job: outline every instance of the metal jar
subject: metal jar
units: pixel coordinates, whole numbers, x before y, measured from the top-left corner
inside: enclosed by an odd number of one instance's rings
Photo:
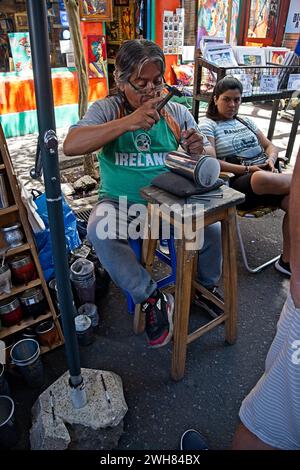
[[[13,300],[5,300],[0,302],[0,314],[1,320],[4,326],[8,326],[8,327],[19,323],[23,317],[23,311],[18,298],[14,298]]]
[[[31,317],[36,318],[40,315],[47,313],[47,303],[42,290],[39,286],[25,290],[22,294],[20,294],[19,298],[21,302],[25,312],[29,316],[33,316]]]
[[[1,228],[1,231],[6,244],[8,248],[12,248],[20,246],[23,244],[23,238],[24,236],[20,228],[22,224],[18,223],[14,223],[16,224],[10,226],[4,227]]]
[[[52,320],[48,320],[39,324],[35,330],[39,341],[40,345],[49,347],[50,348],[55,344],[57,343],[59,339],[57,330],[55,325],[53,321]]]
[[[11,291],[12,286],[11,281],[11,272],[8,265],[6,264],[2,265],[4,266],[0,266],[0,294],[4,293],[9,294]]]
[[[16,256],[8,262],[11,268],[12,276],[15,283],[21,284],[29,282],[32,280],[36,279],[37,276],[34,264],[30,255],[28,254],[24,254]]]

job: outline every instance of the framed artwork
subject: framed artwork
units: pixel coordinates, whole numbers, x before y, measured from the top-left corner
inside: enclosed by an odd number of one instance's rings
[[[105,36],[101,35],[87,35],[88,49],[88,73],[90,78],[105,78],[107,75],[107,60],[106,49]]]
[[[113,17],[112,12],[112,0],[79,0],[80,13],[80,17],[82,21],[92,22],[107,21],[111,21]]]
[[[205,58],[209,61],[221,67],[233,67],[238,66],[234,56],[233,51],[230,45],[226,44],[222,45],[218,44],[212,44],[205,47]]]
[[[247,47],[243,47],[245,48],[240,48],[237,53],[238,55],[238,62],[240,65],[255,66],[265,66],[266,64],[265,50],[263,48]]]
[[[8,33],[11,51],[14,63],[15,71],[20,72],[25,72],[32,71],[31,50],[30,45],[29,32],[18,32],[16,33]]]
[[[129,6],[129,0],[114,0],[114,5],[117,6]]]
[[[16,31],[21,31],[28,30],[28,22],[27,13],[25,12],[21,12],[19,13],[15,13],[14,16]]]

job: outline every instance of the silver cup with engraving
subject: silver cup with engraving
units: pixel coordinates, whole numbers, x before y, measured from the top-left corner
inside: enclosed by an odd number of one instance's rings
[[[198,185],[204,188],[208,188],[214,185],[219,176],[220,170],[220,165],[217,159],[206,155],[201,156],[197,159],[195,159],[183,152],[173,151],[166,156],[165,163],[168,168],[174,172],[194,181]]]

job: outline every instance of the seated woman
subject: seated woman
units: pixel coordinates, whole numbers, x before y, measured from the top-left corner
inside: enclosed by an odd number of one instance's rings
[[[207,110],[206,117],[199,125],[200,130],[207,136],[215,151],[215,156],[220,160],[221,171],[230,172],[235,175],[231,182],[231,187],[245,194],[246,198],[244,203],[239,206],[240,209],[250,209],[262,205],[269,205],[279,207],[285,211],[283,222],[283,253],[275,265],[276,269],[285,274],[291,276],[289,261],[290,253],[288,211],[288,204],[291,180],[291,174],[280,174],[276,172],[275,165],[278,155],[278,149],[272,144],[249,118],[242,119],[237,116],[242,97],[243,88],[241,82],[234,77],[228,76],[220,80],[215,87]],[[241,164],[238,156],[256,159],[261,156],[263,151],[267,158],[264,164]]]

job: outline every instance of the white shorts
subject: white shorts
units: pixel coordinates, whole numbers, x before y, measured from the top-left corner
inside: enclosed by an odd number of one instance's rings
[[[265,366],[265,372],[256,385],[242,403],[239,414],[242,423],[254,434],[265,443],[275,448],[289,450],[300,449],[300,308],[296,308],[289,292],[277,325],[277,332],[267,356]]]

